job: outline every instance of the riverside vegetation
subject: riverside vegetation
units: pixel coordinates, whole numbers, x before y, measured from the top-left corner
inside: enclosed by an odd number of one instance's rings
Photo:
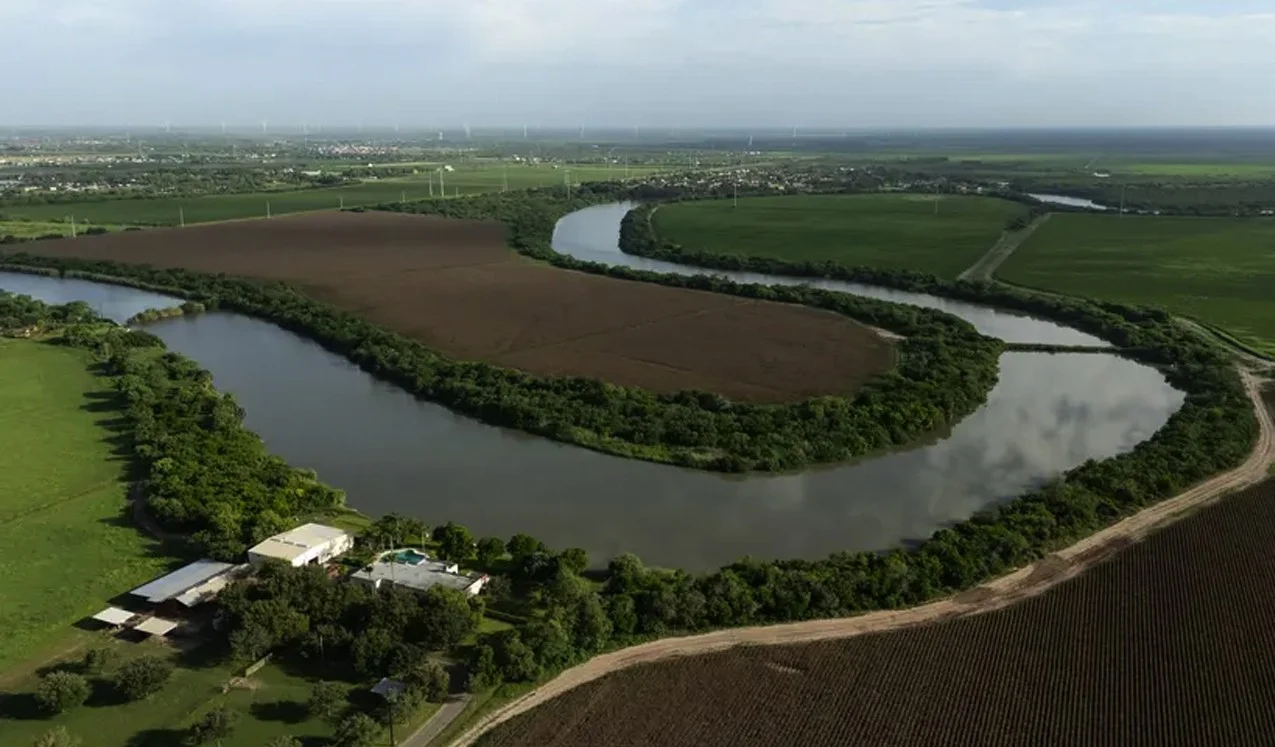
[[[530,682],[603,650],[678,632],[855,614],[869,610],[910,606],[969,587],[1028,563],[1242,461],[1254,443],[1258,428],[1238,375],[1220,352],[1177,328],[1166,313],[1072,299],[1046,299],[985,285],[946,282],[921,274],[861,270],[852,279],[902,287],[1030,311],[1099,334],[1144,361],[1160,365],[1173,384],[1187,393],[1185,403],[1152,438],[1117,458],[1083,464],[1047,486],[939,532],[915,547],[887,552],[836,553],[823,560],[743,560],[706,575],[646,568],[632,555],[611,559],[602,587],[586,584],[579,573],[585,566],[578,551],[553,552],[531,537],[512,537],[500,552],[486,539],[483,559],[469,542],[447,542],[454,560],[488,562],[509,581],[497,581],[488,600],[519,622],[514,628],[480,635],[468,651],[471,689],[485,689],[502,682]],[[165,468],[200,476],[200,484],[219,488],[177,497],[165,519],[218,553],[257,534],[255,511],[273,507],[249,501],[276,497],[262,478],[271,474],[302,491],[273,509],[284,524],[307,508],[335,505],[340,497],[303,474],[288,471],[261,455],[245,460],[208,460],[206,468],[185,463],[200,458],[199,445],[180,437],[158,440],[147,457],[153,472],[166,456]],[[421,212],[506,220],[515,249],[557,265],[621,277],[717,289],[718,279],[640,273],[561,257],[547,247],[547,235],[557,215],[588,204],[633,197],[626,187],[601,185],[569,202],[539,192],[390,207]],[[42,262],[45,267],[123,275],[135,281],[178,289],[211,307],[274,309],[277,323],[313,335],[367,327],[281,286],[130,267],[18,257],[9,261]],[[335,607],[314,613],[307,606],[284,626],[275,613],[288,604],[273,594],[236,597],[235,624],[228,634],[253,641],[252,650],[278,650],[303,655],[311,632],[340,618],[350,631],[365,623]],[[222,427],[242,428],[231,399],[213,396],[204,376],[165,355],[143,370],[155,377],[177,375],[183,386],[148,389],[177,409],[161,422],[192,430],[217,416]],[[428,358],[391,348],[378,361],[382,376],[410,384]],[[355,360],[367,361],[370,350],[362,344],[344,349]],[[851,272],[816,263],[809,272]],[[149,405],[130,409],[144,425]],[[341,655],[353,663],[355,639]],[[250,490],[226,490],[243,480]],[[399,627],[385,626],[391,638]],[[175,396],[198,391],[202,397]]]

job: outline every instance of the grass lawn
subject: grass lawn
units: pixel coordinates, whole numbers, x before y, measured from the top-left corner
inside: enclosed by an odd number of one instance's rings
[[[107,677],[90,677],[95,691],[87,704],[50,719],[35,713],[28,695],[38,682],[32,675],[15,687],[7,688],[8,698],[0,708],[0,745],[26,745],[53,726],[62,726],[94,747],[170,747],[181,744],[187,728],[214,707],[225,706],[240,716],[232,735],[221,743],[223,747],[260,747],[275,736],[290,735],[307,744],[320,743],[332,734],[332,727],[321,720],[308,717],[305,706],[313,683],[269,664],[254,675],[245,685],[223,689],[236,673],[226,666],[178,666],[170,680],[159,693],[136,703],[119,703],[112,697]],[[120,661],[147,654],[178,656],[164,644],[150,640],[139,643],[122,641],[107,634],[98,634],[95,643],[115,649]],[[400,735],[408,733],[436,711],[437,704],[426,704],[410,725],[399,728]],[[388,745],[388,735],[377,744]]]
[[[121,517],[126,504],[125,462],[114,454],[104,422],[114,416],[103,401],[105,381],[88,372],[89,358],[86,352],[30,341],[0,340],[0,457],[0,631],[0,671],[53,645],[70,633],[72,623],[105,607],[107,600],[162,572],[170,559],[156,553],[154,544]]]
[[[1034,234],[1002,266],[998,274],[1006,281],[1063,293],[1160,307],[1220,328],[1265,354],[1275,354],[1275,219],[1246,219],[1056,214]]]
[[[390,202],[429,198],[432,169],[423,166],[421,173],[408,177],[367,181],[353,185],[329,188],[177,198],[127,199],[30,206],[0,206],[0,213],[15,217],[41,220],[74,218],[100,224],[177,225],[183,217],[187,224],[223,220],[267,216],[267,202],[272,215]],[[506,169],[499,164],[481,163],[472,165],[458,164],[455,171],[444,175],[444,183],[449,197],[458,189],[461,195],[497,191],[503,189]],[[510,164],[507,170],[509,189],[563,185],[566,168],[555,169],[551,166]],[[623,177],[623,167],[581,166],[571,168],[571,183]],[[651,168],[630,168],[631,177],[651,173]],[[437,191],[437,176],[433,177]]]
[[[994,246],[1010,216],[1027,213],[1022,206],[1008,201],[972,196],[939,196],[937,215],[934,196],[911,194],[868,194],[864,195],[812,195],[744,198],[734,208],[731,200],[696,201],[661,206],[651,219],[659,236],[692,249],[745,256],[757,256],[802,261],[833,261],[843,264],[929,271],[946,278],[954,278]]]

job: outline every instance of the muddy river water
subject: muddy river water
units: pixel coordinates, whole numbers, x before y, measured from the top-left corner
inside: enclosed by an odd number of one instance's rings
[[[246,422],[275,453],[347,492],[349,505],[373,515],[394,511],[418,516],[433,524],[455,519],[481,536],[528,532],[555,547],[583,546],[597,564],[620,552],[635,552],[651,564],[703,570],[746,556],[818,558],[837,550],[883,549],[920,539],[989,505],[1005,501],[1089,459],[1103,459],[1126,451],[1153,434],[1184,401],[1156,370],[1111,355],[1012,353],[1002,355],[999,381],[984,406],[946,433],[909,449],[848,464],[787,475],[724,476],[613,457],[477,423],[379,381],[317,345],[266,322],[221,312],[157,322],[147,328],[212,372],[217,388],[233,393],[246,412]],[[1011,341],[1098,344],[1095,338],[1053,323],[945,299],[829,281],[814,285],[891,300],[941,308],[971,321],[983,332]],[[121,320],[145,308],[173,305],[174,300],[129,288],[42,276],[0,273],[0,288],[57,303],[83,299],[107,316]],[[682,273],[699,271],[621,254],[616,244],[625,204],[585,209],[562,218],[554,235],[555,249],[586,259]],[[735,279],[745,282],[801,282],[793,279],[737,273]]]

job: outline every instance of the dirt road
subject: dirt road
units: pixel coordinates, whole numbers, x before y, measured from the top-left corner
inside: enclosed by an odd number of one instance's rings
[[[958,280],[977,280],[992,281],[996,270],[1017,248],[1051,217],[1052,213],[1045,213],[1035,219],[1022,230],[1004,233],[995,245],[973,265],[958,276]]]
[[[661,640],[603,655],[566,671],[552,681],[484,717],[452,743],[454,747],[467,747],[490,729],[573,688],[621,669],[670,658],[711,652],[746,644],[770,645],[849,637],[928,624],[950,617],[983,614],[1040,593],[1084,571],[1116,551],[1135,542],[1156,529],[1231,492],[1263,480],[1275,458],[1275,422],[1261,399],[1261,379],[1246,370],[1240,371],[1259,420],[1261,431],[1259,441],[1250,457],[1238,468],[1214,477],[1177,496],[1150,507],[1036,563],[1001,578],[955,596],[907,610],[875,612],[856,617],[724,630],[706,634]]]
[[[450,699],[445,703],[415,732],[399,743],[398,747],[425,747],[447,728],[455,718],[463,712],[469,701],[468,694]]]

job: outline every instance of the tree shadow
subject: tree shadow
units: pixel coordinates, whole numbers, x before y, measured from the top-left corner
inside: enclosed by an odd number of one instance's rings
[[[172,747],[183,744],[187,733],[183,730],[158,728],[141,731],[136,734],[126,743],[126,747]]]
[[[0,693],[0,720],[43,720],[49,718],[48,714],[41,708],[33,693]]]
[[[85,704],[89,707],[112,707],[125,704],[128,700],[119,690],[109,678],[98,678],[90,681],[92,689],[91,693]]]
[[[297,724],[306,721],[310,715],[306,703],[295,701],[281,700],[277,701],[252,703],[250,709],[254,717],[263,721],[276,721],[289,724]]]

